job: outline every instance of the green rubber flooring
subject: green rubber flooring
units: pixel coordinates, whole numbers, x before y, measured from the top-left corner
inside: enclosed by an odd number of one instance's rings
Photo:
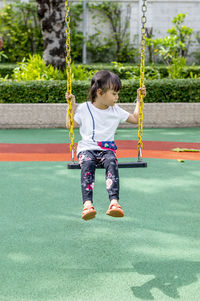
[[[67,129],[12,129],[8,130],[0,129],[0,143],[65,143],[69,143],[69,137]],[[200,142],[200,128],[191,128],[169,129],[165,128],[161,129],[151,129],[143,129],[143,140],[152,141],[170,141],[193,142]],[[115,136],[115,140],[137,140],[137,129],[118,129]],[[79,134],[78,129],[74,129],[76,143],[80,138]]]
[[[191,301],[200,301],[200,293],[200,165],[200,161],[187,161],[180,163],[175,160],[147,159],[148,167],[143,169],[120,169],[120,202],[125,212],[124,219],[116,219],[105,215],[109,203],[105,186],[104,170],[97,170],[94,194],[94,204],[97,211],[96,219],[86,222],[80,219],[82,209],[80,183],[80,170],[67,170],[65,162],[0,162],[0,301],[132,301],[145,300],[166,301],[170,300]],[[0,143],[64,143],[67,132],[62,129],[50,130],[0,130]],[[197,129],[145,129],[145,140],[200,142]],[[133,130],[118,130],[116,139],[129,139]]]

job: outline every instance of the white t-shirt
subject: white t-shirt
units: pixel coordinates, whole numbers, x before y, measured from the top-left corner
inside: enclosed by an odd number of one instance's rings
[[[119,124],[126,121],[129,117],[129,113],[121,108],[117,105],[111,106],[104,110],[99,109],[94,106],[91,102],[86,102],[79,105],[76,111],[74,116],[74,120],[78,123],[80,127],[79,129],[82,139],[82,140],[78,142],[77,155],[82,151],[89,150],[102,150],[102,148],[96,144],[97,142],[104,141],[114,141],[115,132]]]

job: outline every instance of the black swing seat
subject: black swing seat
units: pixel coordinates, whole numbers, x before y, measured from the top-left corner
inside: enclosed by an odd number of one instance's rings
[[[143,168],[147,167],[147,163],[142,161],[138,161],[136,162],[122,162],[118,163],[118,167],[121,168]],[[72,162],[67,165],[68,169],[81,169],[80,165],[81,164]],[[105,168],[100,164],[99,164],[95,167],[99,169]]]

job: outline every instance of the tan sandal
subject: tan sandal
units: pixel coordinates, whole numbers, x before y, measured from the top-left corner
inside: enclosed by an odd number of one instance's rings
[[[114,203],[110,205],[106,213],[108,215],[114,217],[124,217],[124,213],[121,206],[117,203]]]
[[[88,206],[90,207],[85,207],[82,212],[82,219],[87,220],[89,220],[95,218],[96,214],[96,211],[94,207],[92,206]]]

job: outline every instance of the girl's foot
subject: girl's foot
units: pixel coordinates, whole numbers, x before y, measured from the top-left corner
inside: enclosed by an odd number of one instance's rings
[[[83,211],[82,212],[82,219],[87,220],[89,220],[95,218],[96,215],[96,211],[94,207],[92,206],[92,202],[85,202]]]
[[[111,200],[111,203],[106,213],[108,215],[114,217],[124,217],[124,213],[121,206],[120,206],[118,202],[112,202]]]

